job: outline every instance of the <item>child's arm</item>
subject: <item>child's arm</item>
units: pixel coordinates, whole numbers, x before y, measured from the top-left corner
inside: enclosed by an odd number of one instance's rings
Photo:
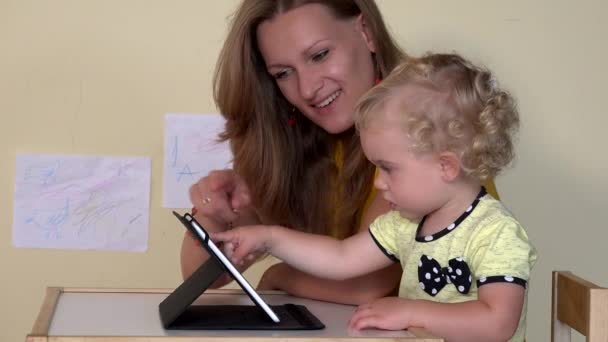
[[[362,232],[343,240],[339,240],[325,236],[305,233],[278,226],[244,226],[228,231],[211,234],[212,239],[225,242],[233,247],[231,259],[238,264],[248,255],[256,251],[265,251],[273,255],[299,270],[322,278],[340,280],[362,275],[388,266],[394,263],[380,250],[367,231]]]
[[[509,339],[516,331],[524,303],[525,289],[519,285],[504,283],[494,283],[481,286],[478,293],[478,300],[456,303],[441,303],[422,300],[410,300],[402,298],[392,297],[383,298],[366,305],[359,306],[348,325],[353,329],[374,328],[397,330],[412,327],[420,327],[449,341],[504,341]]]

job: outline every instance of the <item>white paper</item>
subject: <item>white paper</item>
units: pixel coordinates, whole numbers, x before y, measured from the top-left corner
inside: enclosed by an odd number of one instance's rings
[[[13,243],[15,247],[114,250],[143,252],[147,249],[150,194],[150,159],[143,157],[126,158],[91,156],[17,154],[16,161],[13,228]]]
[[[225,120],[220,114],[171,114],[166,114],[165,137],[163,197],[163,208],[190,208],[189,190],[190,186],[206,175],[212,170],[231,168],[232,155],[227,142],[217,143],[218,134],[224,130]]]

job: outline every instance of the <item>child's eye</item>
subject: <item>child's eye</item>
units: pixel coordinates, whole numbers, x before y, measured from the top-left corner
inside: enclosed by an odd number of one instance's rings
[[[321,61],[326,58],[327,54],[328,56],[329,51],[328,49],[324,49],[314,54],[311,59],[316,62]]]
[[[392,168],[389,168],[391,167],[385,165],[381,165],[380,167],[379,165],[380,170],[386,172],[388,174],[390,174],[392,170]]]

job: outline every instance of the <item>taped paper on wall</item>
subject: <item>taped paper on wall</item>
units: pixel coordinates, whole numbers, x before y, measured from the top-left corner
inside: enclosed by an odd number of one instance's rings
[[[189,190],[190,186],[206,175],[212,170],[231,168],[232,154],[227,142],[217,143],[218,134],[224,130],[225,120],[220,114],[166,114],[163,189],[163,208],[190,208]]]
[[[93,156],[18,154],[16,160],[13,229],[13,243],[15,247],[111,250],[118,250],[144,252],[147,248],[150,194],[150,159],[146,157],[125,158]]]

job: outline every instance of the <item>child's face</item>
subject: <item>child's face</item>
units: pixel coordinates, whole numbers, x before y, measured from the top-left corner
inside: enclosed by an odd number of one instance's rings
[[[411,144],[400,123],[397,119],[383,118],[378,122],[372,123],[360,131],[361,142],[364,152],[368,159],[378,167],[379,172],[374,184],[377,189],[381,192],[385,200],[390,201],[392,209],[398,210],[402,216],[411,219],[419,219],[441,207],[445,186],[442,176],[441,165],[434,154],[416,155],[410,149]]]

